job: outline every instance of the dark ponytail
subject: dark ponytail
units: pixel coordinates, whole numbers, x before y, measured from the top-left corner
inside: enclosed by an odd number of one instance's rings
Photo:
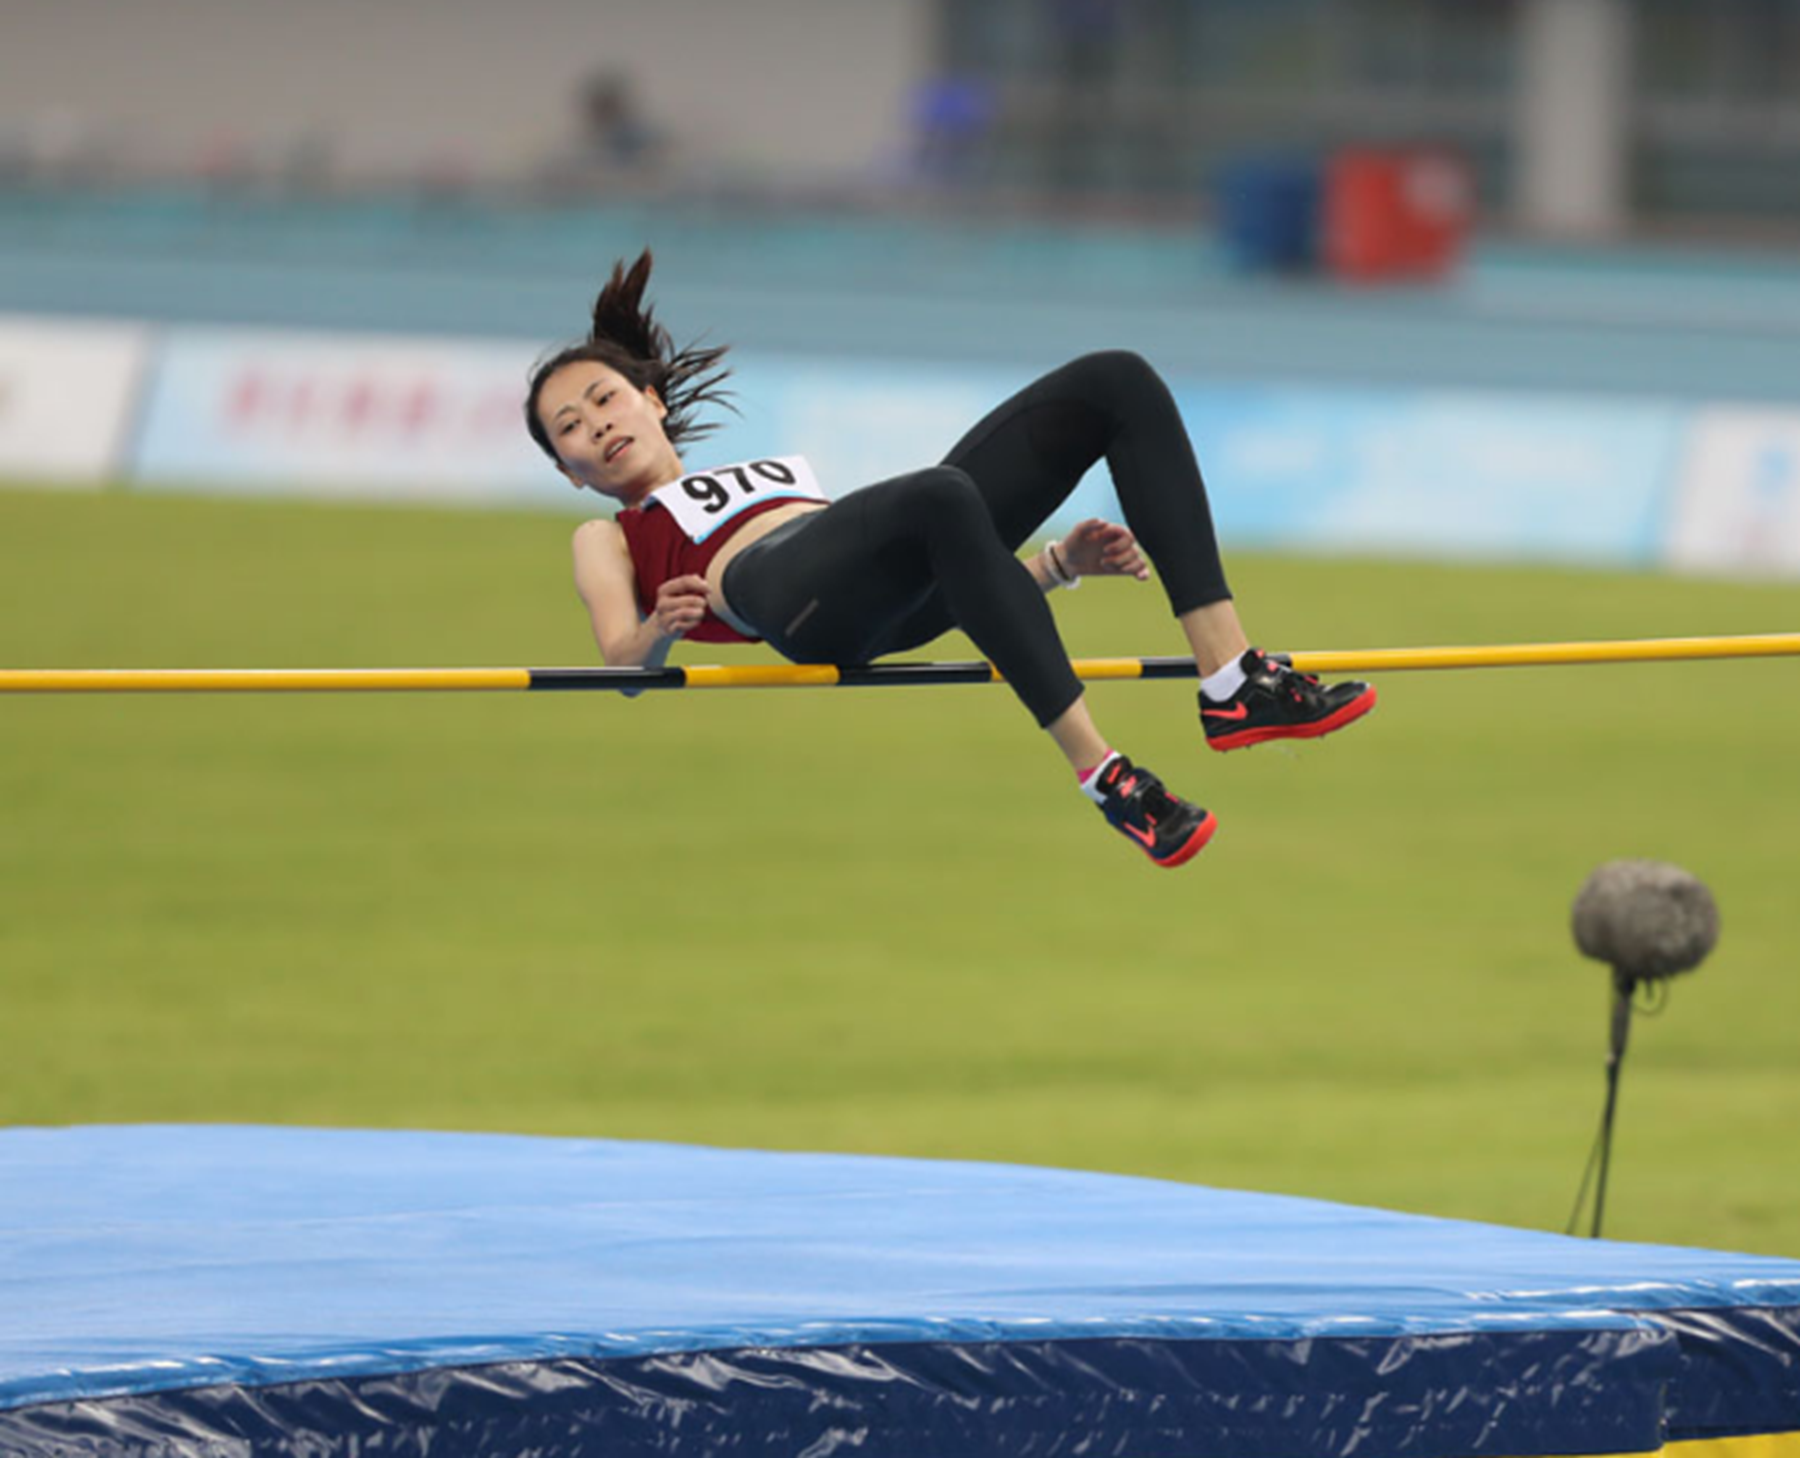
[[[654,389],[668,411],[662,426],[672,446],[702,438],[716,428],[715,423],[695,421],[693,412],[707,404],[730,406],[728,392],[721,388],[731,371],[721,363],[728,346],[675,348],[669,332],[655,320],[653,308],[643,300],[654,260],[647,247],[633,263],[615,262],[610,278],[594,302],[591,329],[587,340],[567,346],[533,367],[525,407],[526,425],[533,439],[552,460],[560,460],[538,413],[539,397],[548,378],[568,364],[590,360],[613,367],[637,389]]]

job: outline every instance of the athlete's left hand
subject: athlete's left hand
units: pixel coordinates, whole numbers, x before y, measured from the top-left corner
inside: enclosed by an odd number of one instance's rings
[[[1069,570],[1080,576],[1126,575],[1145,582],[1150,578],[1150,568],[1132,532],[1126,526],[1091,517],[1079,523],[1060,541],[1058,551]]]

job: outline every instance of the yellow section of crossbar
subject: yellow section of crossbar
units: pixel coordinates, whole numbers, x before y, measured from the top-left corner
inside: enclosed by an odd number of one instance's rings
[[[243,692],[466,691],[524,689],[530,687],[530,670],[521,668],[465,669],[435,668],[369,669],[82,669],[0,670],[0,692],[82,693],[105,692]]]
[[[687,688],[797,687],[834,686],[840,681],[839,669],[829,665],[770,664],[765,665],[711,666],[689,666],[684,669]]]
[[[1144,661],[1140,659],[1089,659],[1071,661],[1077,677],[1085,681],[1100,681],[1144,678]],[[1000,680],[996,673],[996,682]]]
[[[1425,648],[1296,652],[1292,656],[1295,667],[1311,673],[1377,672],[1399,670],[1548,666],[1800,655],[1800,632],[1738,636]]]

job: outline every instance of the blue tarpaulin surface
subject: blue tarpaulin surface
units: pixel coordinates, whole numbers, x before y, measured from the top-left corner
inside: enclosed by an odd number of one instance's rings
[[[1512,1454],[1646,1451],[1671,1438],[1800,1431],[1800,1261],[1569,1238],[1280,1197],[1051,1169],[524,1137],[232,1127],[97,1127],[0,1130],[0,1452],[191,1451],[237,1441],[268,1452],[800,1453],[973,1453]]]

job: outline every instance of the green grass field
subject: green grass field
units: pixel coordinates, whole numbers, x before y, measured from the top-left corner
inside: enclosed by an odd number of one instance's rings
[[[1620,855],[1673,859],[1706,879],[1722,906],[1721,948],[1635,1035],[1624,1081],[1607,1229],[1611,1236],[1800,1256],[1799,660],[1387,675],[1375,717],[1321,746],[1207,754],[1183,683],[1097,685],[1091,700],[1113,740],[1220,815],[1220,835],[1187,869],[1156,871],[1102,826],[1013,697],[1000,688],[600,695],[0,698],[0,1123],[219,1121],[495,1130],[1027,1162],[1118,1171],[1554,1229],[1566,1221],[1602,1099],[1608,975],[1573,950],[1568,906],[1592,867]],[[568,519],[544,515],[314,506],[0,491],[0,666],[544,665],[593,661],[567,568]],[[1800,588],[1630,575],[1242,556],[1229,563],[1247,623],[1265,645],[1295,649],[1777,631],[1800,627]],[[1055,604],[1074,653],[1171,654],[1181,646],[1153,588],[1097,582]],[[744,651],[701,646],[682,661],[744,661]]]

